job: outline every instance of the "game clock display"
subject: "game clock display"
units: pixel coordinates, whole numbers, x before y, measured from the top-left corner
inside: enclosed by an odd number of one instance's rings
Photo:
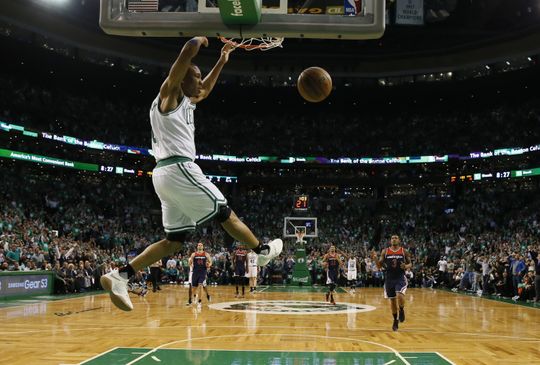
[[[506,171],[502,172],[497,172],[496,174],[496,178],[510,178],[511,176],[511,172],[509,171]]]
[[[304,211],[308,210],[309,204],[309,197],[306,195],[298,195],[294,197],[293,209],[297,211]]]

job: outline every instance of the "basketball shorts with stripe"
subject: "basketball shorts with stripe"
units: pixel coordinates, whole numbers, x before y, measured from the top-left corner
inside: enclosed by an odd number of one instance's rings
[[[189,161],[155,168],[152,177],[154,188],[161,202],[163,227],[166,233],[189,231],[194,230],[197,226],[213,218],[218,212],[220,206],[227,205],[227,200],[215,185],[207,179],[198,165],[193,162]]]
[[[397,278],[386,278],[384,285],[384,297],[388,299],[396,298],[398,292],[404,295],[408,286],[408,282],[405,276]]]

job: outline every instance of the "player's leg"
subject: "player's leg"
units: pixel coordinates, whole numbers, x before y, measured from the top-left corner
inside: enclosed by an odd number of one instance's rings
[[[239,296],[239,277],[238,275],[234,275],[235,287],[235,298],[238,298]]]
[[[399,292],[397,294],[397,300],[399,308],[399,320],[400,322],[404,322],[405,320],[405,313],[404,309],[405,301],[405,296],[403,293]]]
[[[249,278],[250,282],[250,291],[251,293],[255,292],[256,288],[256,281],[257,279],[255,275],[254,277],[252,273],[252,276]]]
[[[242,298],[244,298],[245,294],[245,290],[246,280],[245,275],[242,275],[240,276],[242,288]]]
[[[397,331],[399,326],[398,313],[398,302],[396,297],[392,298],[390,298],[392,315],[393,317],[393,324],[392,329],[395,331]]]
[[[261,244],[252,232],[237,216],[230,208],[225,206],[225,207],[220,208],[220,213],[218,214],[218,218],[222,226],[229,235],[239,242],[245,243],[258,254],[258,266],[264,266],[272,259],[278,256],[282,252],[283,243],[281,239],[276,239],[266,244]]]
[[[386,279],[384,283],[384,296],[390,300],[391,311],[393,318],[393,323],[392,327],[393,331],[397,331],[399,326],[398,313],[398,308],[396,288],[395,281]]]
[[[197,286],[197,305],[200,306],[202,305],[203,286],[203,285],[202,281],[201,283],[200,281]]]
[[[206,279],[203,283],[203,289],[206,295],[207,301],[209,302],[211,301],[211,297],[208,290],[207,285]]]
[[[332,281],[329,287],[329,295],[330,303],[334,305],[336,304],[335,301],[334,297],[336,288],[337,286],[336,282],[337,282],[336,278],[332,278]]]
[[[192,304],[192,285],[190,281],[188,291],[188,302],[187,304],[188,306]]]
[[[395,286],[395,291],[397,295],[399,308],[399,321],[404,323],[405,319],[405,314],[404,310],[405,300],[405,293],[407,289],[408,283],[405,277],[404,277],[397,281],[397,282]]]
[[[327,278],[326,282],[327,288],[328,289],[325,295],[326,301],[327,302],[331,301],[330,300],[331,288],[332,281],[329,275],[328,269],[326,272]]]

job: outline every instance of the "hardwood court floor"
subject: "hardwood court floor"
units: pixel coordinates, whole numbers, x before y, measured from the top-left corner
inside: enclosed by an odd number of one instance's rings
[[[18,365],[53,364],[157,364],[161,365],[176,364],[240,365],[253,364],[410,364],[519,365],[540,363],[540,310],[481,298],[425,289],[408,289],[405,321],[398,332],[391,331],[391,316],[388,304],[382,297],[382,290],[377,288],[361,289],[355,295],[340,293],[337,297],[338,303],[351,303],[336,306],[337,313],[328,312],[330,306],[324,303],[324,295],[316,292],[283,291],[279,288],[260,288],[261,292],[243,299],[234,299],[233,287],[210,287],[214,305],[228,307],[228,311],[209,308],[204,299],[202,308],[186,307],[187,288],[170,285],[144,298],[133,296],[135,311],[123,313],[112,306],[107,295],[101,294],[57,301],[41,302],[0,309],[3,326],[0,344],[0,364]],[[296,312],[285,314],[262,314],[262,312],[288,312]],[[240,302],[224,306],[223,302]],[[309,311],[323,314],[304,314]],[[158,352],[149,351],[161,346]]]

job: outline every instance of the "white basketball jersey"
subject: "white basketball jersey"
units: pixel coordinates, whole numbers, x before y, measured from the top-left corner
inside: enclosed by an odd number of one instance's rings
[[[152,130],[152,148],[155,159],[158,161],[174,156],[186,157],[194,161],[196,153],[194,136],[195,132],[194,117],[194,112],[196,105],[191,103],[188,97],[184,96],[179,104],[177,108],[167,113],[161,113],[159,109],[159,94],[153,102],[150,111],[150,119]]]
[[[352,259],[349,259],[348,262],[348,271],[356,271],[356,260]]]
[[[251,251],[248,255],[248,266],[251,267],[257,267],[257,259],[258,255],[256,253],[252,252]]]

